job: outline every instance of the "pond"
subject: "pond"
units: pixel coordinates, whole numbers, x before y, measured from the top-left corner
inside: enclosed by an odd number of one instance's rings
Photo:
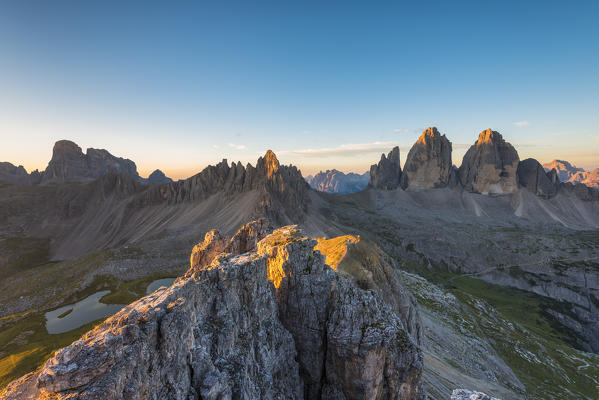
[[[45,314],[46,320],[46,328],[49,334],[57,334],[70,331],[93,321],[105,318],[117,312],[126,305],[119,304],[105,304],[100,302],[101,298],[111,291],[105,290],[96,293],[76,303],[58,308]]]
[[[126,305],[120,304],[105,304],[100,302],[101,298],[111,292],[108,290],[104,290],[96,293],[76,303],[58,308],[45,314],[46,320],[46,328],[49,334],[57,334],[70,331],[86,324],[90,322],[111,316]],[[146,294],[152,293],[159,288],[163,286],[169,286],[174,282],[176,278],[164,278],[153,281],[146,287]]]
[[[164,279],[159,279],[154,281],[149,284],[146,290],[146,294],[148,294],[152,293],[158,289],[159,288],[163,286],[169,287],[174,282],[176,278],[162,278]]]

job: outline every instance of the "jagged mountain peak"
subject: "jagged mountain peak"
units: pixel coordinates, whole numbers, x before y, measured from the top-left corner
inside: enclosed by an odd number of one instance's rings
[[[396,146],[389,152],[388,157],[383,153],[378,164],[372,165],[370,169],[370,179],[369,186],[372,187],[390,190],[395,189],[399,186],[401,174],[400,157],[400,150],[398,146]]]
[[[449,185],[451,181],[455,181],[454,173],[451,156],[452,148],[451,142],[434,127],[426,128],[409,151],[400,181],[402,188],[406,190],[419,190],[442,187]]]
[[[441,136],[441,135],[439,131],[438,131],[437,127],[432,126],[427,128],[423,131],[421,135],[418,139],[416,143],[425,143],[432,139],[433,138]],[[442,135],[444,138],[445,136],[446,135]]]
[[[505,141],[500,133],[489,128],[480,132],[480,133],[475,145],[480,146],[485,144],[494,143],[505,143]]]
[[[517,152],[511,144],[505,141],[500,133],[489,129],[481,132],[475,144],[471,146],[464,156],[462,163],[459,169],[459,177],[462,184],[466,190],[484,194],[503,194],[512,193],[517,190],[518,186],[516,173],[519,161],[519,157]]]

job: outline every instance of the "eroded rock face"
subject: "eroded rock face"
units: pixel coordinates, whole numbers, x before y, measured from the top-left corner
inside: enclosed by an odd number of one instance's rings
[[[507,194],[516,191],[518,187],[517,178],[517,170],[519,159],[517,152],[512,145],[504,140],[500,133],[488,129],[480,133],[478,140],[470,148],[465,155],[459,170],[459,176],[461,183],[467,191],[484,194]]]
[[[293,399],[313,398],[334,399],[370,398],[385,399],[413,399],[418,395],[418,383],[422,367],[422,353],[412,338],[403,328],[400,318],[372,291],[361,290],[327,266],[322,255],[314,249],[315,241],[304,236],[302,231],[291,226],[278,229],[257,244],[257,251],[236,255],[222,253],[204,268],[193,268],[169,288],[163,288],[126,307],[71,345],[59,351],[38,370],[10,384],[0,397],[4,399],[187,399],[191,398],[214,399],[232,398]],[[207,242],[216,242],[219,236],[213,232]]]
[[[107,150],[89,148],[85,155],[79,146],[73,142],[68,140],[60,140],[54,145],[52,158],[43,174],[42,183],[84,182],[100,178],[108,172],[119,174],[124,174],[139,180],[140,178],[137,172],[136,166],[133,161],[113,156]]]
[[[545,172],[544,168],[537,160],[530,158],[519,162],[517,171],[518,183],[522,186],[528,189],[538,196],[548,198],[556,196],[559,185],[555,171],[550,174]]]
[[[255,167],[250,164],[244,167],[240,162],[229,164],[226,159],[214,166],[209,166],[199,173],[187,179],[152,187],[140,198],[136,200],[138,206],[162,204],[166,203],[171,204],[202,200],[218,193],[232,194],[257,190],[260,194],[259,208],[255,214],[266,215],[275,222],[282,224],[292,220],[301,221],[307,208],[309,186],[303,178],[300,171],[294,166],[287,166],[281,165],[273,152],[269,149],[264,156],[259,158]]]
[[[387,157],[382,153],[379,163],[371,166],[370,171],[370,179],[369,186],[375,188],[389,190],[395,189],[399,187],[401,175],[400,156],[400,152],[399,147],[395,146]]]
[[[450,185],[450,176],[453,171],[452,166],[451,154],[452,150],[451,142],[445,136],[440,134],[436,127],[430,127],[425,130],[415,144],[413,145],[408,154],[401,178],[401,187],[405,190],[413,191],[434,188],[444,187]]]
[[[280,318],[283,324],[293,335],[298,353],[298,360],[307,398],[389,398],[402,399],[415,398],[418,394],[418,383],[422,366],[422,355],[413,338],[403,328],[401,320],[374,292],[359,289],[348,280],[340,276],[324,262],[324,257],[313,249],[317,242],[304,236],[303,232],[292,226],[278,229],[258,244],[258,254],[267,254],[269,279],[273,282],[280,309]]]

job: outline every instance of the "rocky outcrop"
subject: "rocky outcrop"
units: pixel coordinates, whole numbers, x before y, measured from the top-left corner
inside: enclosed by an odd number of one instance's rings
[[[413,191],[434,188],[444,187],[450,185],[450,178],[453,171],[451,156],[452,148],[451,143],[445,136],[440,134],[436,127],[430,127],[425,130],[409,151],[404,167],[400,182],[402,189]]]
[[[419,395],[418,384],[422,368],[422,352],[403,327],[400,318],[372,291],[361,290],[327,266],[322,255],[314,249],[315,241],[306,237],[295,226],[278,229],[257,243],[257,251],[238,255],[223,253],[201,268],[193,268],[168,288],[163,288],[126,307],[71,345],[59,351],[38,370],[10,384],[0,397],[4,399],[143,399],[234,398],[295,399],[312,398],[335,399],[369,398],[386,399],[412,399]],[[246,231],[253,231],[264,224],[259,224]]]
[[[321,171],[313,177],[306,178],[306,180],[310,185],[314,189],[322,192],[344,194],[357,192],[363,190],[367,187],[370,177],[369,173],[359,174],[352,173],[344,174],[343,172],[333,169],[334,170]]]
[[[400,156],[400,152],[399,147],[395,146],[387,157],[382,153],[379,163],[371,166],[370,171],[370,178],[369,187],[380,189],[391,190],[395,189],[399,187],[401,175]]]
[[[519,162],[517,170],[518,183],[540,197],[549,198],[556,195],[559,187],[559,181],[555,172],[546,173],[541,164],[535,159],[530,158]]]
[[[355,285],[365,290],[375,290],[387,305],[400,317],[405,330],[420,344],[422,343],[423,331],[421,325],[421,320],[416,301],[409,291],[405,289],[401,282],[400,269],[395,260],[384,252],[374,243],[359,236],[346,235],[329,239],[319,238],[318,244],[315,248],[325,255],[327,264],[340,274],[347,277],[353,281]]]
[[[455,389],[452,393],[450,400],[500,400],[500,399],[486,395],[485,393],[463,389]]]
[[[478,140],[470,148],[464,156],[462,163],[459,169],[459,176],[461,183],[467,191],[484,194],[505,194],[512,193],[517,190],[518,186],[516,173],[519,161],[518,154],[512,145],[504,140],[500,133],[488,129],[480,133]]]
[[[154,185],[158,185],[172,182],[172,179],[166,176],[161,170],[157,169],[151,173],[147,179],[147,183]]]
[[[252,251],[256,251],[258,242],[272,232],[272,227],[267,219],[262,218],[243,225],[231,239],[227,240],[219,231],[214,229],[206,233],[204,241],[193,247],[190,259],[190,271],[196,271],[208,265],[219,255],[223,253],[240,254]]]
[[[52,158],[43,174],[42,183],[46,184],[51,183],[59,183],[82,182],[98,179],[108,172],[127,175],[136,179],[140,180],[134,161],[113,156],[107,150],[89,148],[85,155],[79,146],[73,142],[66,140],[60,140],[54,145]]]

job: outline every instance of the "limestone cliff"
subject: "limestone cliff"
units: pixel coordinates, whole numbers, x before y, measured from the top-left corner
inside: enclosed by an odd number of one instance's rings
[[[383,153],[379,162],[379,163],[371,166],[370,171],[370,181],[368,186],[379,189],[391,190],[399,187],[401,175],[400,158],[400,152],[399,147],[395,146],[392,150],[386,157]]]
[[[31,174],[28,174],[24,167],[20,165],[18,167],[8,162],[0,162],[0,181],[6,181],[17,184],[22,185],[31,185],[38,184],[41,180],[41,176],[38,170],[33,171]]]
[[[245,226],[224,248],[252,251],[239,255],[214,251],[223,242],[219,233],[210,234],[194,252],[206,252],[204,256],[192,257],[191,269],[170,287],[161,289],[129,305],[71,345],[59,351],[38,370],[10,384],[0,396],[4,399],[148,399],[231,398],[296,399],[311,398],[334,399],[370,398],[385,399],[412,399],[419,396],[419,381],[422,368],[422,352],[403,327],[401,319],[371,290],[361,290],[325,264],[323,255],[314,249],[315,242],[294,226],[280,228],[256,242],[268,230],[265,221],[258,221]]]
[[[410,150],[408,154],[401,178],[401,187],[405,190],[419,190],[443,187],[448,186],[452,172],[453,173],[451,156],[452,148],[451,142],[445,136],[440,134],[436,127],[430,127],[425,130]]]
[[[52,158],[42,176],[41,182],[45,184],[52,183],[84,182],[97,179],[109,172],[120,174],[124,174],[139,180],[140,178],[137,172],[136,166],[133,161],[113,156],[107,150],[89,148],[85,155],[79,146],[72,141],[64,140],[60,140],[54,145]]]
[[[461,183],[467,191],[485,194],[506,194],[516,192],[518,185],[516,174],[519,160],[518,154],[512,145],[504,140],[500,133],[487,128],[487,130],[481,132],[477,141],[470,148],[464,156],[462,163],[459,169],[459,176]]]
[[[244,167],[240,162],[229,164],[226,159],[214,166],[209,166],[199,173],[190,178],[163,185],[153,186],[134,202],[135,207],[163,204],[175,204],[193,201],[201,201],[217,193],[223,193],[229,195],[246,192],[256,191],[260,194],[259,209],[256,214],[268,216],[278,223],[287,223],[291,221],[301,221],[307,206],[309,185],[304,180],[299,170],[294,166],[280,165],[276,155],[269,149],[264,156],[259,158],[255,167],[250,164]]]
[[[517,170],[518,182],[520,185],[528,189],[538,196],[548,198],[552,197],[556,195],[559,187],[559,182],[554,172],[552,173],[546,173],[541,164],[535,159],[530,158],[519,162]]]

